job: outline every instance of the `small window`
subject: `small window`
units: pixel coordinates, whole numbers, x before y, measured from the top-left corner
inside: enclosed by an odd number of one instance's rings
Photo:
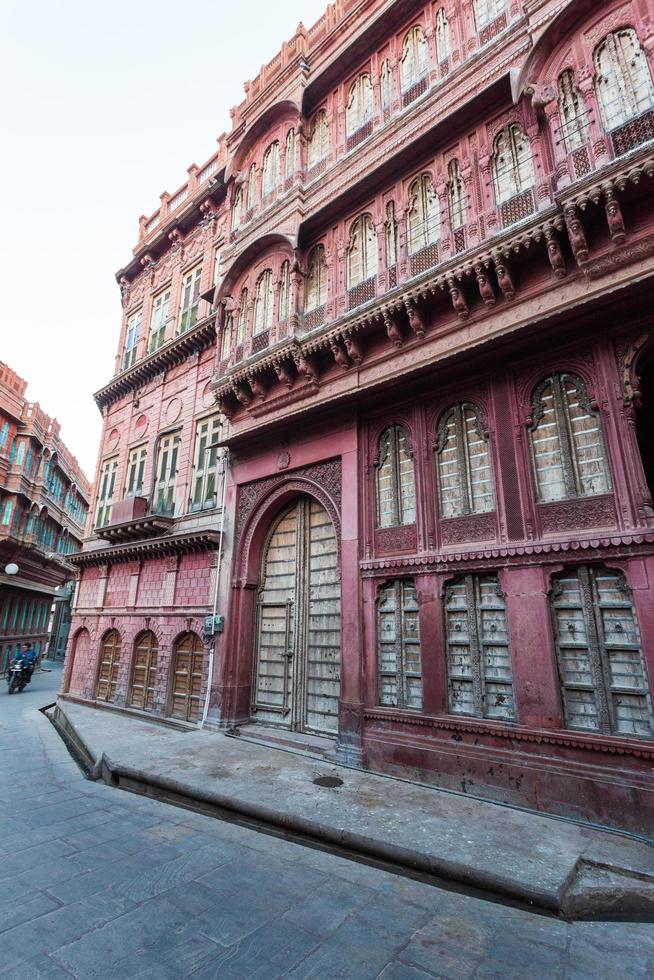
[[[180,315],[179,333],[183,334],[196,325],[198,314],[200,287],[202,267],[198,266],[184,275],[182,283],[182,297]]]
[[[127,484],[125,490],[125,496],[128,497],[140,496],[143,491],[143,486],[146,460],[147,456],[147,446],[143,445],[135,448],[130,453],[128,467]]]
[[[0,428],[0,448],[5,448],[7,444],[8,440],[9,432],[9,422],[4,422]]]
[[[13,500],[9,497],[5,502],[2,511],[2,525],[6,526],[10,525],[12,513],[13,507]]]
[[[375,276],[378,270],[378,249],[377,238],[370,214],[364,214],[355,220],[351,226],[349,242],[347,252],[347,288],[351,289]]]
[[[429,57],[428,44],[421,27],[417,24],[407,35],[404,42],[400,59],[400,77],[402,93],[407,94],[422,82],[427,82],[429,71]]]
[[[128,317],[125,339],[125,343],[123,359],[123,371],[129,368],[135,363],[138,342],[140,337],[142,314],[142,310],[140,309]]]
[[[501,204],[534,186],[534,175],[530,143],[519,124],[511,124],[499,133],[495,140],[492,164],[494,184],[497,204]]]
[[[265,153],[263,162],[262,185],[262,195],[264,198],[276,192],[279,184],[280,172],[280,163],[279,144],[276,140],[268,148]]]
[[[474,0],[474,4],[475,24],[478,32],[493,22],[505,12],[508,6],[508,0]]]
[[[440,8],[437,13],[436,18],[436,46],[438,63],[442,64],[450,59],[451,55],[451,37],[450,26],[444,9]]]
[[[329,129],[325,110],[320,110],[313,119],[308,144],[308,157],[307,166],[309,171],[326,159],[329,148]]]
[[[154,297],[151,321],[149,352],[152,353],[162,346],[165,340],[166,325],[168,320],[170,300],[170,290],[165,290]]]
[[[269,268],[260,275],[256,285],[254,312],[254,326],[253,333],[256,335],[271,328],[273,320],[273,304],[274,296],[272,272]]]
[[[242,188],[238,187],[235,192],[232,207],[232,212],[231,229],[234,231],[240,227],[242,220],[243,197]]]
[[[622,574],[605,567],[583,566],[566,572],[554,579],[551,599],[553,614],[559,673],[566,726],[570,728],[616,735],[650,737],[654,734],[651,702],[636,616],[630,592]]]
[[[430,245],[438,242],[440,238],[440,205],[438,197],[434,189],[431,176],[424,174],[413,182],[409,189],[409,205],[407,217],[408,229],[408,244],[409,254],[413,255]]]
[[[154,503],[153,510],[157,513],[173,517],[176,507],[175,499],[177,468],[181,437],[179,432],[169,434],[161,438],[158,445],[156,476],[153,499]]]
[[[532,456],[539,501],[548,502],[569,498],[590,496],[610,492],[611,486],[599,413],[590,404],[584,384],[578,377],[567,374],[557,374],[542,382],[535,391],[531,437]]]
[[[389,60],[385,59],[381,66],[380,79],[380,100],[382,112],[385,119],[389,117],[391,112],[393,97],[393,81],[392,72]]]
[[[312,249],[309,256],[306,283],[306,293],[305,312],[309,312],[320,307],[326,303],[328,296],[328,289],[327,268],[324,249],[324,245],[318,245]]]
[[[473,404],[460,404],[446,412],[440,423],[436,449],[440,511],[442,518],[449,518],[493,511],[495,506],[490,452],[488,442],[484,434],[478,409]]]
[[[382,435],[379,442],[379,454],[376,469],[377,509],[377,522],[379,528],[413,524],[416,519],[416,503],[414,466],[405,429],[398,424],[386,430]]]
[[[465,186],[459,167],[459,163],[457,159],[452,159],[448,165],[448,183],[447,187],[449,215],[451,228],[454,232],[465,225],[467,218],[467,208]]]
[[[257,171],[256,164],[253,163],[250,168],[247,183],[247,195],[246,204],[247,216],[250,217],[250,212],[255,209],[257,202]]]
[[[233,326],[233,318],[232,313],[226,313],[221,337],[220,358],[223,362],[228,360],[230,354]]]
[[[282,263],[280,274],[279,299],[279,319],[280,323],[287,321],[290,313],[290,289],[291,285],[290,270],[290,262],[287,260]]]
[[[589,139],[589,131],[583,98],[577,86],[573,70],[569,69],[563,72],[558,78],[558,105],[562,136],[567,153],[571,153],[585,145]]]
[[[242,346],[244,342],[247,330],[248,306],[248,292],[247,288],[244,288],[241,293],[239,308],[237,327],[237,335],[236,342],[238,347]]]
[[[109,524],[114,496],[118,463],[118,459],[114,458],[104,462],[101,473],[100,480],[100,486],[96,514],[95,527],[101,528]]]
[[[398,228],[395,213],[395,206],[393,201],[389,201],[386,206],[385,239],[386,263],[387,270],[394,267],[397,263],[398,259]]]
[[[221,423],[218,415],[198,422],[196,428],[194,466],[192,484],[192,494],[190,505],[191,511],[197,511],[214,508],[218,505],[218,448],[215,444],[220,440],[221,430]]]
[[[609,34],[596,49],[594,58],[596,74],[595,88],[601,109],[605,130],[610,131],[620,126],[654,106],[654,87],[649,66],[635,30],[629,28]]]
[[[515,712],[511,663],[504,598],[496,575],[468,575],[460,578],[447,587],[445,599],[449,709],[451,713],[475,717],[510,721],[515,719]]]
[[[223,279],[221,260],[221,254],[222,250],[221,247],[217,247],[214,252],[214,269],[213,284],[215,288],[219,288]]]
[[[370,76],[362,73],[355,81],[350,89],[346,113],[346,129],[348,137],[356,133],[372,121],[373,113],[373,91]]]
[[[377,612],[379,703],[384,706],[420,711],[422,706],[421,658],[419,616],[419,608],[414,580],[395,580],[380,590]]]
[[[296,159],[296,133],[294,128],[291,128],[287,134],[285,152],[285,181],[291,181],[295,173]]]

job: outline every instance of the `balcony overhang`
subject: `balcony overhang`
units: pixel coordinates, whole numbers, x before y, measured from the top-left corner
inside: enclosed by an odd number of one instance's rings
[[[168,556],[217,550],[220,542],[221,531],[198,531],[118,544],[111,547],[82,552],[69,556],[69,561],[78,569],[97,565],[110,564]]]
[[[213,313],[196,324],[191,330],[170,340],[158,350],[139,361],[132,367],[118,375],[107,385],[94,394],[94,398],[100,410],[111,404],[130,391],[137,389],[168,369],[182,362],[192,354],[204,350],[213,344],[216,338],[215,321],[215,314]]]
[[[175,522],[174,518],[156,514],[150,514],[143,517],[122,522],[95,529],[94,533],[102,539],[112,543],[128,542],[162,535],[167,533]]]

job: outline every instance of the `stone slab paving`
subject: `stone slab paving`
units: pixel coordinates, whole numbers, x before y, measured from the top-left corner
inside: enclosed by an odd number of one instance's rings
[[[0,690],[0,977],[31,978],[215,978],[383,978],[387,980],[430,980],[444,978],[644,978],[654,975],[654,927],[648,923],[567,922],[446,890],[340,857],[84,780],[39,706],[52,702],[58,679],[56,672],[36,675],[25,693],[10,698]]]

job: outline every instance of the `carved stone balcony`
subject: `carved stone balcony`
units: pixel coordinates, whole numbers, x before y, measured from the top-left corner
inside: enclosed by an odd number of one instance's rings
[[[173,517],[150,512],[148,498],[136,496],[120,501],[113,505],[110,523],[102,528],[97,528],[95,532],[97,536],[112,543],[120,543],[158,536],[166,533],[175,522]]]

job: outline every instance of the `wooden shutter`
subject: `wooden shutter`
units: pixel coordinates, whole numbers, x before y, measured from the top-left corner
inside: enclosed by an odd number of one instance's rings
[[[475,576],[470,575],[456,581],[446,589],[446,626],[449,708],[452,713],[509,721],[515,718],[512,672],[505,607],[497,577],[493,575]]]
[[[323,306],[327,299],[327,270],[325,258],[324,246],[318,245],[312,251],[309,258],[306,286],[306,313]]]
[[[383,587],[380,591],[378,604],[377,631],[378,655],[379,699],[381,705],[421,711],[422,707],[421,659],[418,600],[414,580],[396,580]]]
[[[195,633],[186,633],[178,641],[175,647],[173,659],[173,683],[171,705],[171,715],[189,722],[198,722],[203,705],[202,694],[204,667],[204,649],[200,639]]]
[[[598,413],[592,410],[583,386],[579,380],[569,375],[562,375],[563,392],[565,399],[566,419],[569,429],[578,495],[583,496],[606,493],[610,488],[604,445]]]
[[[595,85],[602,113],[605,128],[610,131],[623,124],[651,107],[654,103],[654,88],[650,71],[646,57],[641,48],[636,32],[631,28],[607,35],[595,56],[596,78]]]
[[[111,630],[106,634],[101,643],[100,654],[101,661],[96,690],[96,699],[111,703],[115,701],[121,651],[121,641],[120,634],[115,630]]]
[[[306,665],[306,702],[305,725],[307,729],[325,734],[336,734],[338,730],[338,712],[340,692],[340,648],[341,626],[340,605],[341,585],[338,570],[338,553],[335,529],[325,509],[312,499],[308,507],[309,530],[308,555],[308,591]]]
[[[142,634],[137,640],[134,653],[134,663],[130,702],[131,706],[145,710],[153,710],[155,701],[155,689],[158,653],[158,643],[154,632],[149,631]]]
[[[394,426],[384,432],[380,438],[376,479],[378,527],[387,527],[414,523],[416,517],[414,468],[406,433],[402,426]]]
[[[577,86],[573,69],[568,69],[559,75],[558,84],[559,95],[558,103],[561,130],[567,153],[571,153],[582,147],[588,142],[589,136],[588,126],[583,98]]]
[[[451,229],[456,230],[465,225],[467,217],[467,211],[465,191],[465,186],[459,168],[458,160],[454,159],[448,165],[448,203]]]
[[[445,518],[492,511],[495,506],[495,499],[489,446],[482,429],[478,411],[471,403],[456,406],[444,416],[439,427],[439,436],[436,449],[438,460],[439,490],[441,516]]]
[[[604,567],[583,566],[560,575],[553,583],[552,604],[559,673],[566,725],[571,728],[632,736],[651,737],[653,733],[652,706],[642,654],[638,628],[630,594],[622,575]]]

